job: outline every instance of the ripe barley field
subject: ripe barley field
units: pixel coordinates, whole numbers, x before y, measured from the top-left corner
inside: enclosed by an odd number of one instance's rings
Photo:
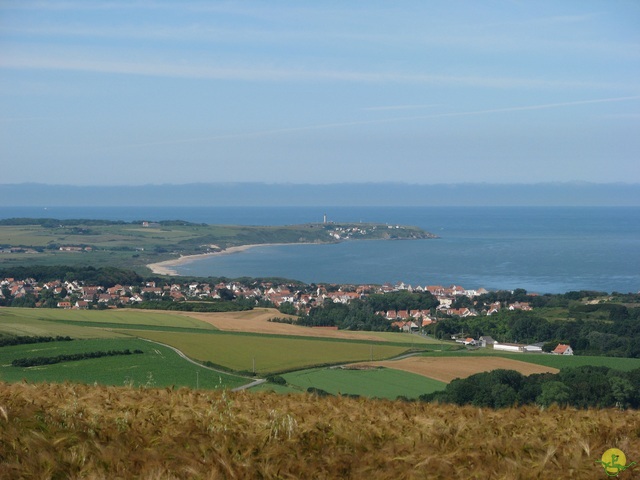
[[[603,468],[595,463],[608,448],[617,447],[627,454],[629,461],[637,460],[640,453],[640,411],[516,408],[501,410],[338,397],[318,397],[305,394],[280,395],[261,393],[132,388],[60,384],[17,384],[0,384],[0,478],[183,479],[336,479],[425,479],[429,478],[496,479],[607,479]],[[634,469],[620,473],[620,478],[634,478]]]

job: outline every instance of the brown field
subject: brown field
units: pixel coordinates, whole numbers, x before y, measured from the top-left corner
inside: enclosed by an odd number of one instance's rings
[[[569,479],[592,480],[608,478],[601,465],[595,464],[610,447],[626,452],[628,462],[637,461],[640,450],[640,411],[590,410],[527,407],[498,410],[410,402],[312,396],[305,394],[281,395],[266,393],[131,388],[65,384],[0,384],[0,479],[256,479],[485,479]],[[618,478],[635,478],[638,468],[622,472]]]
[[[415,356],[397,360],[361,363],[353,366],[380,366],[414,373],[437,380],[448,383],[457,378],[465,378],[474,374],[499,369],[515,370],[525,375],[540,373],[559,373],[558,369],[510,359],[494,357],[425,357]]]
[[[387,341],[381,337],[361,332],[352,332],[306,327],[267,321],[271,318],[278,317],[284,317],[288,318],[293,316],[283,314],[274,309],[262,308],[258,308],[248,311],[215,313],[181,312],[179,313],[208,323],[223,331],[251,332],[253,333],[285,335],[330,338],[364,340]]]

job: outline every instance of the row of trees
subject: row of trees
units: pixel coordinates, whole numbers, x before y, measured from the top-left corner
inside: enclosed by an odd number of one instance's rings
[[[39,282],[46,282],[58,280],[71,282],[76,281],[84,282],[89,285],[101,285],[108,288],[118,284],[127,285],[140,284],[144,278],[132,270],[128,270],[111,267],[73,266],[55,265],[51,266],[39,265],[35,266],[23,266],[0,269],[0,279],[7,278],[16,278],[21,279],[32,278]]]
[[[496,370],[476,374],[464,379],[454,379],[443,391],[421,396],[420,400],[483,407],[501,408],[534,404],[545,407],[555,404],[580,408],[607,408],[611,407],[636,409],[640,407],[640,369],[625,372],[616,370],[603,366],[584,366],[564,369],[558,373],[537,374],[525,376],[514,370]]]
[[[0,347],[9,346],[31,344],[39,343],[43,343],[63,341],[72,341],[73,339],[68,336],[23,336],[17,335],[19,336],[4,336],[0,337]]]
[[[254,301],[243,298],[240,298],[234,301],[217,300],[211,301],[183,302],[175,302],[171,300],[153,300],[145,301],[133,304],[130,307],[134,309],[148,309],[174,311],[203,312],[225,312],[250,310],[254,308]]]
[[[62,354],[57,356],[45,357],[27,357],[13,360],[11,365],[15,367],[29,367],[56,364],[63,362],[84,360],[100,358],[110,356],[115,356],[137,354],[141,354],[144,352],[136,348],[133,352],[128,349],[123,350],[119,350],[99,351],[70,354]]]

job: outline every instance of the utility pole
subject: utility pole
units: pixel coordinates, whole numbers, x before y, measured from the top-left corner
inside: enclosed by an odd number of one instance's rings
[[[199,389],[199,372],[200,371],[196,370],[196,389]]]

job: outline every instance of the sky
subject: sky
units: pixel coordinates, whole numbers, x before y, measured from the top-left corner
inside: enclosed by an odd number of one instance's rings
[[[427,185],[445,183],[640,182],[640,4],[637,0],[365,1],[232,1],[4,0],[0,2],[0,185],[29,182],[69,185],[123,185],[246,182],[287,183],[402,182]]]

